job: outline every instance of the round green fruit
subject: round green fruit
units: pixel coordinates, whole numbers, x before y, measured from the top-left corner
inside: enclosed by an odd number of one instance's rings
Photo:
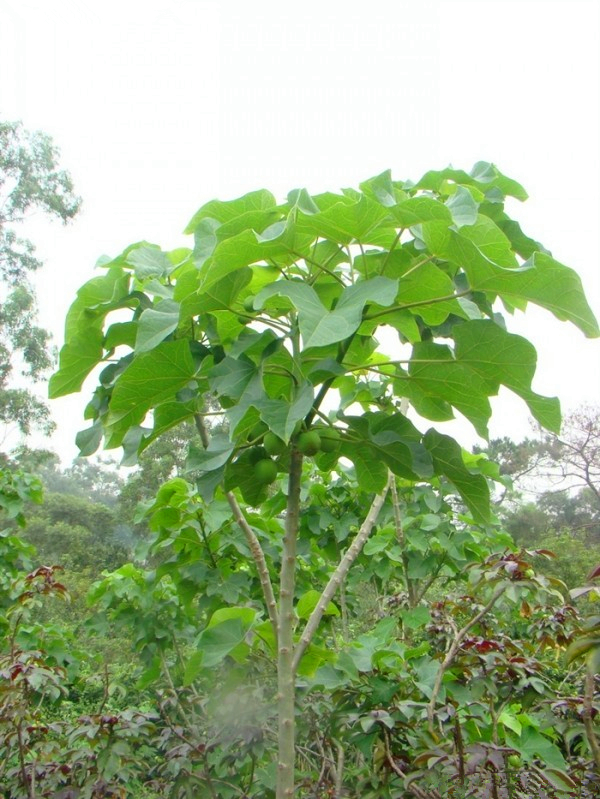
[[[321,441],[321,450],[325,453],[331,453],[337,451],[340,445],[340,436],[339,431],[335,428],[326,428],[328,427],[319,430],[319,434]]]
[[[276,479],[278,471],[276,463],[269,458],[264,458],[254,463],[254,476],[258,483],[262,485],[270,484]]]
[[[525,578],[530,579],[531,579],[535,576],[535,572],[534,570],[530,568],[531,569],[527,569],[524,573]]]
[[[321,439],[318,432],[314,430],[310,430],[300,434],[297,439],[297,448],[303,455],[310,456],[316,455],[321,449]]]
[[[519,768],[522,764],[522,762],[520,756],[516,754],[514,754],[509,756],[507,760],[508,764],[511,768]]]
[[[267,452],[264,447],[260,446],[256,446],[249,449],[248,454],[248,458],[249,462],[253,465],[260,461],[268,458]]]
[[[273,433],[269,431],[265,434],[263,444],[268,455],[273,456],[277,456],[283,454],[287,448],[285,442]]]

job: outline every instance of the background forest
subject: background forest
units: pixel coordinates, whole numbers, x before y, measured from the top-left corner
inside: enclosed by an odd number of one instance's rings
[[[0,790],[5,797],[90,797],[274,797],[277,789],[274,634],[261,603],[261,584],[224,496],[202,504],[195,479],[199,462],[206,468],[203,429],[190,419],[171,425],[140,454],[136,470],[126,472],[109,460],[80,458],[66,468],[54,453],[27,445],[29,432],[52,426],[47,407],[32,387],[44,385],[55,359],[46,332],[36,326],[36,300],[31,277],[39,265],[33,244],[20,236],[19,225],[35,209],[67,222],[76,215],[80,202],[50,140],[12,123],[1,123],[0,300],[0,416],[3,424],[20,428],[23,442],[0,455],[0,559]],[[443,797],[597,796],[600,765],[597,667],[600,528],[600,407],[583,406],[565,415],[560,435],[535,426],[526,440],[493,439],[486,449],[462,456],[471,472],[493,481],[492,514],[482,519],[447,480],[417,481],[395,476],[382,514],[343,584],[323,610],[321,626],[305,652],[296,675],[296,783],[298,796],[439,799]],[[311,620],[326,582],[361,525],[366,499],[356,491],[353,470],[327,466],[338,445],[322,431],[315,451],[305,442],[303,513],[299,524],[294,612],[298,623]],[[285,504],[273,478],[253,472],[265,494],[253,499],[240,481],[247,521],[260,541],[269,571],[276,572],[284,558],[280,534]],[[261,463],[282,455],[267,430],[254,427],[247,437]],[[98,432],[94,425],[77,438],[83,456],[95,452]],[[215,412],[211,435],[227,432],[227,420]],[[237,310],[243,316],[256,313],[252,301]],[[362,403],[360,384],[352,399]]]

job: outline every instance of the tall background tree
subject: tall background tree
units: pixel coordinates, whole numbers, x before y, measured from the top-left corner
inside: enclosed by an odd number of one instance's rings
[[[47,406],[25,385],[43,377],[53,362],[49,345],[50,333],[36,324],[36,300],[30,276],[42,265],[32,241],[20,234],[19,229],[31,214],[37,211],[66,223],[77,214],[82,200],[75,194],[70,174],[59,167],[59,152],[48,135],[41,132],[28,132],[21,123],[0,121],[0,422],[11,425],[16,424],[23,434],[28,434],[34,426],[48,431],[52,424]],[[14,377],[20,371],[23,385]]]

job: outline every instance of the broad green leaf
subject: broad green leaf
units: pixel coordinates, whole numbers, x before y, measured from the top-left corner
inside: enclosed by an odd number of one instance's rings
[[[227,607],[219,609],[213,613],[207,625],[207,630],[230,619],[240,619],[248,630],[253,624],[257,615],[257,610],[249,607]]]
[[[476,222],[478,213],[478,205],[469,190],[462,186],[458,186],[455,192],[448,199],[445,204],[452,214],[452,218],[455,225],[460,228],[466,225],[472,225]]]
[[[66,395],[80,390],[86,377],[103,358],[103,343],[104,337],[101,329],[91,326],[86,334],[77,334],[70,337],[68,341],[62,348],[60,354],[60,369],[50,377],[48,393],[51,399]]]
[[[75,442],[79,450],[79,457],[85,457],[90,456],[96,452],[101,443],[103,434],[102,425],[97,422],[90,427],[77,433]]]
[[[209,472],[218,469],[226,464],[234,450],[234,446],[230,441],[228,437],[224,435],[217,434],[212,437],[207,449],[200,449],[194,446],[190,446],[185,471],[188,472],[198,471]]]
[[[104,344],[105,349],[110,352],[119,346],[127,346],[133,350],[137,334],[138,321],[129,321],[131,322],[115,323],[111,324],[106,332]]]
[[[314,398],[313,385],[307,382],[299,386],[296,390],[294,399],[290,402],[283,400],[265,399],[258,405],[254,405],[260,413],[261,418],[275,434],[285,442],[289,442],[297,422],[306,417],[312,406]]]
[[[201,662],[202,668],[210,668],[219,664],[239,646],[244,640],[248,630],[248,626],[239,616],[225,620],[220,623],[206,629],[199,635],[197,643],[198,651],[202,652],[202,658]]]
[[[299,212],[297,222],[299,230],[312,236],[329,239],[344,244],[349,244],[354,241],[359,241],[363,243],[371,243],[372,235],[381,225],[384,221],[389,220],[388,227],[393,227],[388,211],[379,204],[362,195],[359,200],[350,204],[339,202],[319,213],[313,213],[309,215]]]
[[[172,400],[177,392],[184,388],[193,377],[196,369],[187,340],[160,343],[151,351],[138,356],[117,380],[111,399],[107,424],[111,427],[115,427],[115,441],[121,441],[128,428],[141,422],[149,410],[165,401]],[[120,445],[114,442],[113,446]]]
[[[308,619],[318,604],[321,594],[319,591],[312,589],[305,592],[299,599],[296,606],[296,613],[300,619]],[[325,615],[339,616],[340,614],[338,609],[333,602],[329,602],[324,612]]]
[[[257,375],[257,366],[243,354],[238,358],[226,357],[212,369],[209,375],[209,382],[213,391],[219,395],[227,397],[233,400],[239,400],[252,379]]]
[[[446,476],[454,485],[477,522],[488,522],[490,518],[490,499],[489,488],[486,480],[481,474],[471,474],[465,466],[462,459],[461,448],[455,440],[438,432],[432,428],[425,434],[423,442],[433,458],[435,473]]]
[[[499,723],[510,729],[518,735],[520,736],[522,731],[522,725],[513,713],[512,715],[508,710],[504,709],[498,718]]]
[[[421,394],[449,403],[456,408],[471,421],[478,433],[483,437],[487,437],[487,424],[491,415],[491,408],[488,398],[487,384],[483,378],[466,365],[459,362],[447,346],[424,341],[414,346],[407,380],[398,379],[395,384],[401,393],[411,398],[415,389]]]
[[[153,308],[149,308],[143,311],[139,319],[135,347],[136,355],[153,349],[172,333],[176,330],[179,322],[179,304],[173,300],[163,299]]]
[[[487,394],[496,395],[500,384],[504,385],[526,401],[533,415],[544,427],[558,433],[560,429],[561,418],[559,401],[555,398],[548,398],[535,394],[531,389],[531,383],[535,373],[537,356],[534,346],[528,341],[520,336],[508,333],[492,321],[471,321],[454,327],[455,353],[457,362],[464,365],[485,381]]]
[[[600,335],[597,322],[586,300],[579,276],[575,272],[544,253],[534,253],[528,261],[518,268],[507,268],[492,262],[472,240],[433,221],[423,226],[423,233],[428,249],[432,254],[449,260],[465,270],[472,289],[497,295],[517,307],[524,308],[529,300],[552,312],[557,318],[574,322],[589,338]]]
[[[127,263],[134,267],[134,273],[137,279],[141,281],[154,277],[160,278],[168,275],[172,269],[172,265],[167,255],[159,247],[151,245],[142,245],[130,251],[126,259]]]
[[[452,298],[455,293],[455,285],[449,276],[433,263],[425,263],[411,271],[407,276],[400,279],[398,298],[398,304],[404,306],[414,314],[421,317],[426,324],[434,326],[442,324],[450,314],[465,316],[464,311],[458,300]],[[388,318],[384,314],[382,321],[388,322]]]
[[[418,606],[414,608],[401,611],[401,617],[404,625],[413,630],[423,627],[431,621],[431,615],[429,609],[423,606]]]
[[[151,433],[145,437],[141,445],[141,450],[145,449],[150,444],[166,431],[180,424],[184,421],[192,417],[195,413],[200,412],[202,400],[199,396],[194,399],[185,402],[181,401],[171,401],[159,404],[154,410],[153,415],[153,427]]]
[[[438,200],[428,197],[421,196],[408,199],[398,204],[391,212],[397,224],[404,228],[409,228],[428,221],[439,220],[448,224],[452,224],[452,216],[450,211],[445,204]]]
[[[353,462],[356,472],[357,486],[357,490],[368,492],[378,492],[383,489],[386,483],[388,475],[388,468],[386,464],[375,457],[373,448],[369,444],[355,443],[343,443],[340,450],[343,455]]]
[[[520,184],[502,174],[495,165],[482,161],[475,164],[470,174],[451,167],[438,171],[433,170],[426,173],[416,185],[416,189],[425,189],[439,192],[447,182],[456,183],[460,185],[476,186],[484,192],[488,192],[492,189],[497,189],[504,196],[511,196],[522,201],[527,199],[527,194]]]
[[[500,266],[511,268],[518,267],[518,262],[512,250],[511,243],[504,233],[489,217],[479,214],[471,224],[467,224],[461,228],[460,235],[474,243],[487,259]]]
[[[184,233],[193,233],[200,221],[208,216],[222,224],[231,221],[244,214],[253,211],[267,210],[276,207],[275,197],[268,191],[263,189],[251,192],[239,198],[229,201],[212,200],[201,207],[196,213],[185,229]]]
[[[68,344],[70,338],[78,333],[86,333],[91,325],[101,326],[103,321],[102,309],[127,296],[129,292],[130,277],[128,273],[120,267],[112,267],[103,275],[93,278],[87,282],[78,290],[76,299],[71,306],[67,314],[65,326],[65,340]]]
[[[216,283],[242,268],[259,262],[274,261],[280,265],[287,265],[310,253],[310,246],[314,238],[312,235],[297,231],[294,217],[291,213],[285,224],[279,225],[273,230],[258,234],[251,230],[245,230],[220,242],[215,248],[211,256],[205,260],[200,269],[200,292],[206,292]]]
[[[519,738],[515,738],[509,734],[507,736],[507,743],[513,748],[521,754],[526,761],[530,761],[538,757],[543,761],[546,766],[564,771],[567,766],[559,748],[537,730],[530,726],[526,726],[523,730]]]
[[[387,208],[395,206],[397,202],[395,189],[391,177],[391,170],[387,170],[377,176],[362,182],[359,186],[362,192],[382,205]]]
[[[369,301],[384,306],[390,305],[394,302],[399,282],[382,277],[376,277],[345,288],[334,310],[329,312],[320,300],[315,290],[306,283],[287,281],[278,281],[267,286],[255,299],[255,306],[260,308],[268,298],[277,295],[288,297],[299,311],[299,326],[305,348],[326,346],[344,340],[354,333],[361,324],[364,307]]]

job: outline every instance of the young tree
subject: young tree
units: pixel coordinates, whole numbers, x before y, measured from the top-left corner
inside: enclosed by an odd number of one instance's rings
[[[229,202],[211,201],[200,208],[186,229],[194,236],[194,248],[165,252],[155,245],[138,242],[102,265],[103,273],[82,286],[69,312],[59,370],[50,381],[52,398],[80,390],[85,378],[100,362],[105,364],[85,415],[93,424],[77,436],[81,450],[89,455],[104,441],[107,448],[122,447],[128,460],[182,421],[194,420],[204,446],[191,449],[187,464],[203,502],[226,500],[251,552],[277,648],[278,712],[277,799],[294,795],[295,685],[297,670],[336,591],[344,582],[386,503],[396,504],[396,481],[452,484],[469,517],[481,524],[490,520],[488,463],[464,452],[456,441],[432,427],[423,433],[406,415],[408,402],[422,419],[445,421],[457,410],[485,437],[491,412],[489,400],[503,384],[523,399],[541,426],[558,433],[560,422],[559,400],[536,395],[531,386],[536,366],[536,350],[525,338],[507,332],[499,307],[511,312],[532,302],[577,325],[589,337],[600,333],[576,275],[523,232],[504,210],[506,196],[527,199],[523,188],[489,163],[477,163],[470,173],[453,169],[429,172],[418,182],[394,181],[387,171],[353,189],[311,197],[305,189],[292,191],[281,205],[264,189]],[[335,474],[349,474],[365,509],[354,536],[309,614],[296,612],[297,541],[301,515],[307,512],[307,481],[315,466],[325,484]],[[280,574],[271,574],[251,510],[267,515],[284,512]],[[111,312],[130,308],[130,321],[110,321]],[[226,418],[228,433],[211,434],[212,423]],[[207,396],[220,411],[205,412]],[[296,618],[309,616],[299,631]]]
[[[36,381],[53,365],[49,349],[49,333],[36,325],[36,300],[29,276],[41,266],[32,242],[18,235],[17,230],[30,214],[37,210],[66,223],[77,214],[81,201],[74,193],[70,176],[58,166],[59,153],[49,136],[39,132],[28,133],[19,122],[0,122],[0,362],[0,421],[9,424],[16,423],[21,432],[27,434],[35,425],[47,430],[52,426],[46,405],[27,389],[11,386],[10,377],[15,367],[22,366],[22,374]]]

